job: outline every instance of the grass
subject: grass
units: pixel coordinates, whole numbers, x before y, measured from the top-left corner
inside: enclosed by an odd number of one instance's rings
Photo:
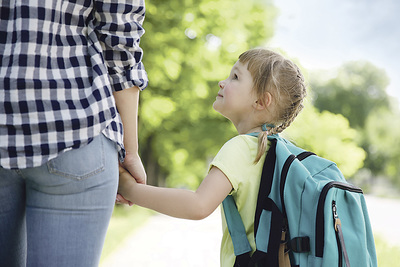
[[[382,237],[376,236],[375,237],[375,243],[378,261],[378,266],[381,267],[388,267],[399,266],[400,260],[400,247],[392,246],[387,243]]]
[[[100,262],[101,262],[111,254],[114,250],[120,246],[121,242],[123,242],[125,238],[130,236],[136,230],[143,226],[149,217],[155,213],[151,211],[137,206],[128,207],[130,206],[117,205],[114,209],[113,213],[107,233]]]

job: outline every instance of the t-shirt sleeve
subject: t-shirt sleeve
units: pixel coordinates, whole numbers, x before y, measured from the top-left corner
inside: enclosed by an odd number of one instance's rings
[[[214,166],[221,170],[227,177],[230,181],[233,187],[234,192],[239,186],[240,181],[243,181],[243,177],[240,177],[245,173],[244,170],[253,164],[254,158],[250,156],[251,154],[249,145],[246,141],[242,136],[236,136],[223,145],[223,146],[210,164],[210,169]]]

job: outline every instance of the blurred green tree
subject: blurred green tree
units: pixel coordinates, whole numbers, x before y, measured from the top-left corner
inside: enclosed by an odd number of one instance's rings
[[[303,148],[314,152],[319,156],[326,158],[336,163],[346,178],[350,178],[362,167],[366,154],[364,150],[357,145],[357,131],[349,127],[349,122],[346,118],[339,114],[334,114],[328,111],[318,112],[309,102],[303,110],[292,124],[283,134],[290,140],[294,140],[294,143]]]
[[[353,61],[345,64],[339,69],[336,77],[325,82],[314,80],[311,85],[313,89],[314,103],[315,107],[321,111],[326,110],[336,114],[341,114],[348,119],[352,128],[363,128],[370,113],[381,108],[389,108],[389,98],[386,92],[389,81],[388,77],[383,70],[366,61]]]
[[[207,163],[206,159],[214,155],[226,140],[233,136],[235,132],[229,121],[213,111],[212,104],[218,91],[218,81],[229,75],[230,70],[240,53],[252,47],[256,47],[272,37],[274,21],[277,11],[268,1],[236,0],[222,0],[218,1],[208,0],[197,1],[191,0],[153,0],[145,2],[147,11],[144,26],[146,33],[141,41],[141,45],[144,51],[144,63],[150,79],[149,88],[141,94],[139,114],[140,140],[141,155],[147,171],[149,184],[163,184],[166,177],[170,186],[178,186],[183,185],[193,187],[198,185],[200,177],[205,177]]]
[[[368,166],[372,174],[376,176],[384,176],[390,179],[392,183],[400,187],[400,117],[400,113],[395,111],[389,111],[386,109],[381,109],[373,113],[367,118],[365,129],[363,136],[363,144],[368,150],[368,156],[365,165]]]
[[[357,130],[357,144],[366,151],[366,157],[364,163],[364,168],[368,170],[372,178],[383,176],[389,178],[400,186],[400,164],[400,150],[398,149],[400,140],[400,133],[398,103],[394,103],[386,91],[389,81],[388,77],[385,72],[368,62],[360,61],[347,63],[340,68],[336,76],[326,81],[318,80],[321,76],[316,75],[317,79],[311,81],[314,105],[321,111],[329,111],[337,114],[341,114],[349,120],[350,126]]]

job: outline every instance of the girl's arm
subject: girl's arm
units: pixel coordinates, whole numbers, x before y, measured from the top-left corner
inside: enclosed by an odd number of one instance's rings
[[[223,172],[216,167],[212,167],[210,171],[201,184],[195,192],[186,189],[166,188],[156,187],[137,183],[127,171],[120,167],[120,180],[118,192],[126,199],[140,206],[151,209],[164,214],[175,217],[195,220],[199,220],[205,218],[211,214],[232,190],[232,186],[230,182]]]

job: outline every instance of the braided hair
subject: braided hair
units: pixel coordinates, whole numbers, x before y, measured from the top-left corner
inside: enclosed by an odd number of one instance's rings
[[[268,131],[263,131],[259,134],[258,145],[258,151],[255,162],[258,162],[264,153],[267,147],[267,135],[280,133],[289,126],[304,107],[303,101],[307,94],[304,77],[296,64],[277,53],[266,49],[252,49],[242,53],[239,57],[239,61],[244,64],[248,63],[248,69],[252,76],[254,83],[254,89],[259,100],[263,101],[264,97],[267,92],[272,95],[276,113],[271,115],[272,121],[266,122],[270,125],[277,125],[274,127],[269,127]]]

